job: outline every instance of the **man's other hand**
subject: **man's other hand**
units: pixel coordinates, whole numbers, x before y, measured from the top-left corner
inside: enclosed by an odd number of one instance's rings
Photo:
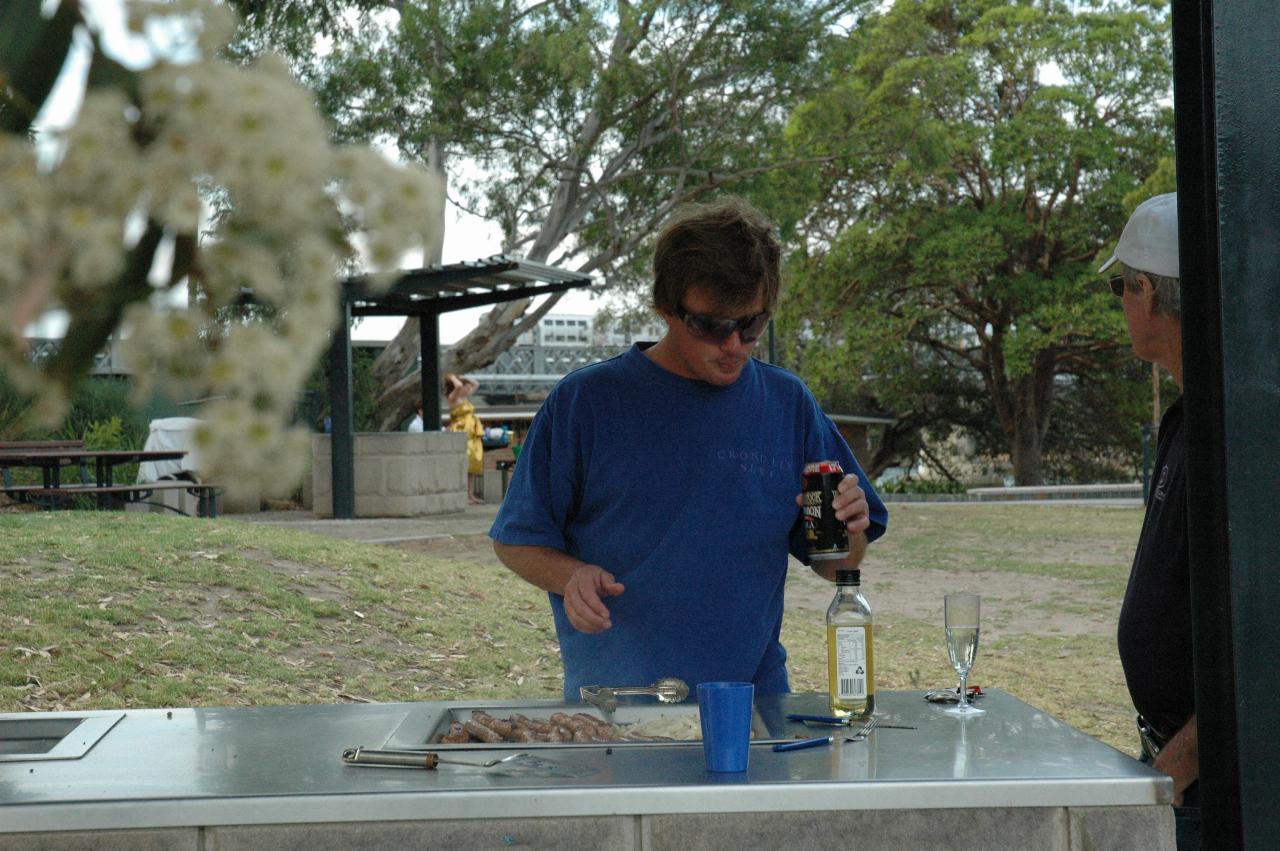
[[[620,583],[616,582],[612,574],[595,565],[586,564],[575,571],[566,583],[563,596],[565,612],[572,626],[583,633],[596,634],[612,627],[610,613],[602,598],[622,594],[626,588]]]

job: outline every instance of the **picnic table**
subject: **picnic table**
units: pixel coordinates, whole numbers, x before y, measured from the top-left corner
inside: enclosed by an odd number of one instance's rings
[[[99,509],[118,507],[126,503],[148,501],[157,491],[186,490],[197,497],[199,516],[215,517],[217,488],[213,485],[192,481],[166,481],[117,484],[114,479],[115,469],[120,465],[134,463],[179,460],[186,454],[185,450],[140,450],[128,449],[90,450],[75,441],[60,442],[32,442],[28,444],[0,443],[0,468],[3,472],[3,487],[0,491],[13,498],[49,509],[67,506],[75,496],[93,496]],[[14,482],[10,470],[18,468],[33,468],[41,470],[41,485],[19,485]],[[62,467],[79,467],[80,481],[68,484],[62,481]],[[95,472],[90,479],[89,468]]]

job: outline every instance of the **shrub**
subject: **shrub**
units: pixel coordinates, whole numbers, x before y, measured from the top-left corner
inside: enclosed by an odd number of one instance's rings
[[[944,479],[930,479],[908,478],[904,477],[877,487],[878,491],[882,493],[899,494],[958,494],[967,492],[965,487],[961,482]]]
[[[0,439],[12,440],[83,439],[92,423],[106,423],[114,419],[120,420],[121,442],[118,447],[94,447],[99,448],[141,448],[148,433],[148,423],[144,414],[130,401],[131,383],[125,378],[98,376],[87,378],[75,386],[67,416],[58,429],[20,428],[29,402],[0,374]]]
[[[148,434],[149,425],[144,414],[131,401],[132,386],[128,379],[104,376],[87,378],[76,386],[60,436],[69,439],[84,439],[88,445],[90,429],[117,420],[119,430],[118,443],[91,447],[97,449],[118,448],[137,449],[142,447]]]
[[[369,347],[361,346],[352,348],[352,375],[353,421],[354,430],[358,432],[373,431],[376,420],[376,383],[372,368],[380,350]],[[306,385],[298,408],[297,419],[307,423],[313,431],[324,431],[324,419],[331,413],[327,360],[321,359],[313,371]]]
[[[117,416],[105,421],[97,421],[90,423],[83,433],[82,439],[87,449],[103,450],[131,448],[126,446],[121,419]]]

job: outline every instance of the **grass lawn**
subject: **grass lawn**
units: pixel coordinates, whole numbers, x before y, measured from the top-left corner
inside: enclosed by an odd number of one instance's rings
[[[356,543],[227,518],[211,521],[160,515],[78,512],[0,514],[0,711],[137,707],[559,696],[561,679],[557,644],[544,594],[516,580],[494,560],[484,540],[438,553]],[[1130,705],[1116,657],[1113,628],[1142,514],[1136,509],[894,505],[890,535],[874,546],[864,567],[864,587],[876,612],[876,674],[881,689],[923,688],[954,684],[942,641],[941,593],[964,589],[984,593],[984,636],[972,682],[1004,689],[1129,753],[1134,753]],[[801,569],[788,581],[788,610],[783,630],[795,690],[826,690],[822,613],[832,588]]]

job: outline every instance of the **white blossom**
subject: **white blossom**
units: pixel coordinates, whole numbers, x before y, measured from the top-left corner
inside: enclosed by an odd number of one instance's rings
[[[137,73],[136,104],[120,88],[100,87],[88,92],[75,124],[61,135],[62,156],[41,170],[29,139],[0,134],[0,307],[0,366],[17,386],[33,393],[41,381],[40,367],[27,362],[19,320],[60,304],[75,321],[94,315],[119,289],[130,251],[148,222],[168,240],[197,240],[192,276],[199,298],[182,308],[165,299],[134,298],[120,325],[124,354],[141,396],[160,388],[177,398],[212,398],[197,415],[205,422],[196,439],[210,479],[238,494],[293,488],[305,467],[309,436],[290,427],[299,388],[321,358],[337,316],[338,270],[356,254],[352,238],[364,245],[380,281],[389,281],[398,257],[427,238],[426,223],[437,221],[443,193],[435,178],[417,169],[396,166],[369,149],[333,146],[310,94],[293,80],[283,62],[269,56],[245,68],[215,58],[235,26],[225,6],[204,0],[129,3],[131,29],[145,35],[167,20],[163,32],[189,35],[190,47]],[[65,391],[41,386],[39,418],[53,424],[65,413]],[[162,288],[188,282],[171,280],[172,270],[159,268],[150,279]],[[257,305],[246,311],[234,307],[245,291],[252,291]]]

